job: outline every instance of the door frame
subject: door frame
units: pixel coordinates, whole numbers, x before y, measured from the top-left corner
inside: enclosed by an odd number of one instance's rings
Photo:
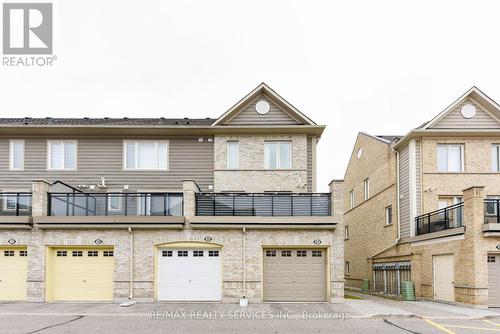
[[[158,254],[161,249],[210,249],[219,250],[220,254],[219,255],[220,259],[221,273],[220,282],[221,280],[221,301],[224,297],[223,292],[224,287],[223,284],[223,277],[224,273],[223,268],[223,245],[219,243],[200,241],[195,241],[189,240],[187,241],[178,241],[170,242],[159,244],[154,245],[153,249],[154,255],[154,283],[153,285],[154,299],[157,303],[160,301],[158,297],[159,286],[158,267]]]

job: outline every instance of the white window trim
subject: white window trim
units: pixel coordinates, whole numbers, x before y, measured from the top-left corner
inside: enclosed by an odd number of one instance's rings
[[[15,171],[23,171],[25,166],[25,140],[10,140],[9,143],[9,169]],[[14,152],[13,148],[14,144],[22,144],[23,146],[22,166],[23,167],[14,168],[13,164],[14,162]]]
[[[456,143],[438,143],[436,149],[436,165],[438,173],[464,173],[465,171],[465,162],[464,158],[465,154],[465,146],[464,144]],[[461,162],[460,160],[461,166],[461,170],[457,172],[455,171],[449,171],[450,161],[450,152],[449,147],[452,146],[459,146],[460,148]],[[440,146],[446,146],[446,156],[447,162],[446,160],[447,166],[446,171],[439,171],[439,163],[437,159],[438,157],[437,152],[437,148]]]
[[[77,170],[78,164],[78,141],[76,140],[48,140],[47,143],[47,170],[68,171],[73,171]],[[61,143],[62,145],[61,160],[61,164],[64,166],[61,168],[55,168],[51,167],[51,153],[52,155],[51,149],[52,143]],[[73,168],[66,168],[64,167],[65,157],[65,150],[64,148],[65,144],[68,144],[71,143],[75,144],[75,167]]]
[[[385,225],[388,226],[393,225],[392,216],[393,212],[392,211],[392,205],[388,205],[390,206],[385,207]],[[389,216],[389,209],[391,209],[391,213]],[[390,219],[390,224],[389,222]]]
[[[169,140],[123,140],[122,155],[122,161],[123,159],[122,168],[123,171],[169,171],[169,160],[170,156],[169,151]],[[139,157],[138,144],[142,142],[145,143],[155,143],[155,150],[158,151],[158,144],[165,143],[166,149],[165,155],[166,161],[165,168],[127,168],[127,143],[135,143],[135,156],[134,158],[136,167],[138,164]]]
[[[234,140],[230,140],[226,142],[226,168],[229,169],[233,170],[235,169],[239,169],[239,141]],[[229,155],[229,144],[232,143],[236,143],[236,167],[232,168],[229,165],[229,160],[230,162]]]
[[[364,199],[365,201],[369,199],[370,197],[370,185],[369,178],[367,178],[363,181],[364,187]]]
[[[344,267],[345,271],[344,275],[345,274],[346,275],[350,275],[350,266],[349,261],[345,261]]]
[[[491,171],[495,173],[499,173],[500,171],[500,144],[495,144],[497,143],[493,144],[492,145],[492,152],[494,147],[496,150],[497,168],[497,170],[494,170],[493,167],[493,159],[494,157],[492,155],[491,167]]]
[[[122,209],[122,205],[123,197],[122,195],[118,195],[108,194],[111,193],[123,193],[120,191],[109,191],[107,195],[108,199],[107,198],[108,206],[108,211],[121,211]],[[112,197],[118,197],[119,201],[118,204],[119,202],[118,208],[112,208],[111,206],[111,202],[110,198]]]
[[[292,141],[289,141],[283,140],[281,141],[266,141],[265,144],[264,155],[265,169],[272,170],[288,170],[293,168],[292,165]],[[279,147],[281,143],[288,143],[289,153],[289,166],[288,168],[284,168],[280,167],[281,163],[280,158],[280,151]],[[268,152],[269,148],[268,144],[277,144],[276,157],[276,161],[277,167],[275,168],[271,168],[270,166],[270,162],[268,156]]]
[[[344,240],[348,240],[349,238],[349,226],[347,225],[345,226],[344,227]]]

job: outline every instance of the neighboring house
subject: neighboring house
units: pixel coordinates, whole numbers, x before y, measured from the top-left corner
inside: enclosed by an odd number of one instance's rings
[[[316,145],[325,127],[317,125],[263,83],[217,119],[122,118],[82,119],[31,118],[0,119],[0,284],[0,300],[57,301],[118,301],[130,298],[146,301],[214,301],[233,302],[245,297],[252,301],[330,301],[343,297],[343,250],[341,209],[333,215],[331,193],[316,193]],[[333,183],[335,206],[341,203],[342,183]]]
[[[373,290],[393,294],[401,294],[401,282],[411,280],[414,284],[416,295],[423,298],[484,306],[500,306],[500,226],[499,211],[500,179],[500,106],[474,86],[432,120],[402,136],[374,136],[359,133],[345,176],[344,195],[346,200],[344,205],[345,245],[346,286],[362,288],[363,280],[368,279]]]

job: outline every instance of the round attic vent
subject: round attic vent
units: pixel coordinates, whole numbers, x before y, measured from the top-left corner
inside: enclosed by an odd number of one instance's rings
[[[356,155],[358,159],[360,159],[363,153],[363,149],[361,148],[359,148],[357,152],[357,155]]]
[[[270,109],[270,106],[268,102],[263,100],[260,100],[256,105],[256,112],[262,115],[268,113]]]
[[[476,113],[476,107],[471,104],[465,104],[461,109],[461,115],[465,118],[469,119],[473,117]]]

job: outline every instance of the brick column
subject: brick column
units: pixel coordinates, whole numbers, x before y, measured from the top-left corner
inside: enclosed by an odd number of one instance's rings
[[[487,306],[488,302],[488,283],[487,254],[483,235],[484,213],[484,200],[485,196],[484,187],[480,186],[474,186],[463,191],[464,207],[464,220],[465,232],[464,239],[461,246],[455,256],[455,298],[457,302],[471,304],[479,306]]]
[[[36,223],[30,234],[28,242],[28,254],[27,287],[27,302],[43,302],[45,299],[45,248],[44,231],[39,229]],[[33,180],[32,189],[32,216],[47,216],[48,193],[52,185],[44,180]]]
[[[332,204],[332,215],[337,226],[333,232],[333,245],[331,251],[331,292],[331,302],[341,302],[344,297],[344,236],[343,215],[344,211],[343,200],[344,184],[343,180],[333,180],[330,184],[330,189]]]
[[[191,180],[184,180],[182,181],[183,187],[183,200],[184,216],[188,217],[189,216],[195,216],[196,203],[195,200],[195,193],[200,192],[200,190],[198,186],[195,181]]]
[[[47,193],[49,192],[52,185],[46,181],[42,180],[33,180],[32,189],[32,216],[47,216],[48,198]]]

